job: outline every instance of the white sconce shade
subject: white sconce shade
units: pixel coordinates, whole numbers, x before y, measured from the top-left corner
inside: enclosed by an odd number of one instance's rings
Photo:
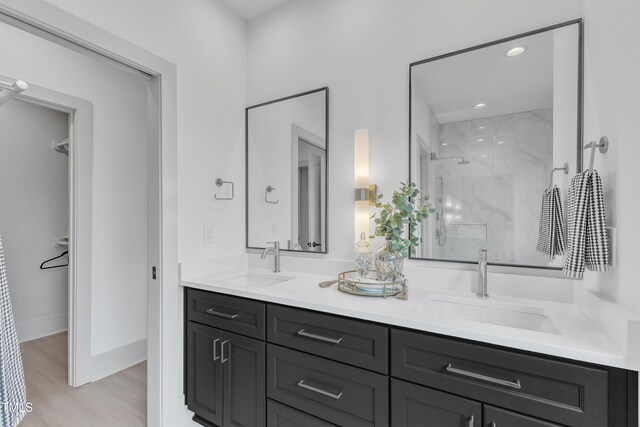
[[[354,136],[354,164],[355,186],[356,189],[361,189],[368,188],[369,182],[369,131],[365,129],[356,129]]]
[[[354,134],[354,176],[356,200],[355,203],[355,233],[354,242],[358,242],[362,233],[366,236],[367,242],[370,234],[369,229],[370,220],[369,209],[369,131],[365,129],[357,129]]]

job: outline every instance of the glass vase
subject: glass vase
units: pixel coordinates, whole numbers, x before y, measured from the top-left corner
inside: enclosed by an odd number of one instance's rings
[[[379,280],[384,281],[394,281],[402,272],[404,259],[401,253],[398,251],[393,250],[391,241],[387,241],[386,244],[376,251],[375,256],[375,265]]]

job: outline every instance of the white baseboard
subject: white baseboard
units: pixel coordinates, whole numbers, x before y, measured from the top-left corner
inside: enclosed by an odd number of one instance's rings
[[[68,330],[68,313],[61,314],[27,321],[16,322],[16,329],[20,343],[25,342],[62,332]]]
[[[101,379],[144,361],[147,359],[147,338],[140,340],[118,348],[102,353],[96,355],[92,355],[91,360],[92,371],[91,380],[93,382]]]

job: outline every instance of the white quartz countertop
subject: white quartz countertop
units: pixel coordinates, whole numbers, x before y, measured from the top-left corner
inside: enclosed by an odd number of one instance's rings
[[[271,273],[267,270],[253,269],[224,276],[211,276],[181,281],[183,286],[350,317],[454,337],[603,365],[640,371],[640,361],[627,358],[572,304],[509,297],[493,296],[489,298],[492,304],[514,304],[543,312],[550,318],[556,333],[548,333],[440,315],[431,308],[432,299],[446,300],[451,298],[466,299],[476,299],[475,295],[471,293],[409,285],[409,298],[405,301],[399,299],[356,296],[338,291],[336,285],[326,288],[319,288],[319,282],[335,279],[334,277],[294,272]],[[254,286],[250,286],[235,278],[247,274],[265,279]],[[285,280],[277,283],[278,277]]]

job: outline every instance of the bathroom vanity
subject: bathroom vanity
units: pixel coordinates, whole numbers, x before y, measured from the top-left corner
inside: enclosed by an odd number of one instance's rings
[[[637,371],[626,369],[623,359],[606,350],[597,357],[598,336],[578,320],[549,315],[554,331],[541,332],[466,321],[468,337],[476,332],[479,337],[493,329],[497,342],[510,343],[510,334],[522,336],[517,348],[465,339],[464,327],[442,329],[457,322],[450,319],[439,326],[418,310],[428,301],[447,301],[446,296],[424,298],[424,290],[415,288],[409,301],[370,299],[343,294],[333,289],[318,289],[316,277],[292,277],[262,274],[246,275],[185,282],[185,393],[187,406],[195,413],[194,420],[205,426],[312,426],[539,426],[570,425],[575,426],[638,425]],[[540,350],[543,342],[551,343],[549,347],[573,346],[574,359],[525,350],[528,335],[533,338],[529,348]],[[593,363],[589,357],[612,360],[612,364]],[[422,326],[410,323],[411,316],[422,317]],[[365,305],[371,314],[362,316],[356,313]],[[578,329],[570,331],[570,322]]]

